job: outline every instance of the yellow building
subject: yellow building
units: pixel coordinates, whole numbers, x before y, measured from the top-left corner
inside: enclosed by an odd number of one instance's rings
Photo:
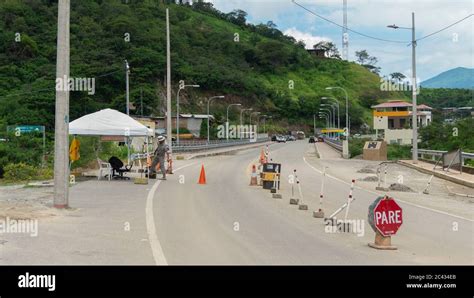
[[[412,144],[413,131],[412,128],[412,104],[401,100],[393,100],[378,105],[372,106],[373,112],[373,126],[376,132],[377,138],[384,139],[387,143],[392,144],[397,143],[403,145],[407,145]],[[417,108],[418,127],[429,125],[432,119],[431,107],[424,105],[419,105]]]

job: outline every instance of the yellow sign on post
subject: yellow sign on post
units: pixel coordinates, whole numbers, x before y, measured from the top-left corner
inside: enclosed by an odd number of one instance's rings
[[[342,129],[323,129],[322,128],[321,133],[342,133],[345,131]]]

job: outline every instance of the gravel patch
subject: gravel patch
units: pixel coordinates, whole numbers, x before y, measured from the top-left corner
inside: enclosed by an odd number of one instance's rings
[[[405,185],[397,183],[394,183],[389,186],[389,189],[393,191],[408,192],[416,192],[409,187]]]
[[[368,176],[361,179],[357,179],[361,181],[374,182],[378,182],[378,177],[376,176]]]

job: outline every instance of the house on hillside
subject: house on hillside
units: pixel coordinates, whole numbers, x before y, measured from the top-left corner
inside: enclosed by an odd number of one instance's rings
[[[307,51],[312,57],[321,58],[327,58],[326,54],[326,50],[322,49],[307,49]]]
[[[408,145],[412,144],[413,133],[412,126],[412,104],[401,100],[393,100],[387,102],[372,106],[373,112],[373,126],[376,132],[376,136],[383,139],[390,144],[395,144]],[[430,124],[432,120],[432,108],[423,104],[417,106],[417,126],[420,127],[426,126]]]

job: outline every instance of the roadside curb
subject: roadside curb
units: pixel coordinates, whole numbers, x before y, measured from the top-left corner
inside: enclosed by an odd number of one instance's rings
[[[462,179],[458,179],[457,177],[453,177],[442,173],[430,170],[418,167],[404,161],[399,161],[396,163],[416,170],[423,173],[436,176],[437,177],[451,182],[465,186],[472,188],[474,188],[474,182],[470,182]]]

